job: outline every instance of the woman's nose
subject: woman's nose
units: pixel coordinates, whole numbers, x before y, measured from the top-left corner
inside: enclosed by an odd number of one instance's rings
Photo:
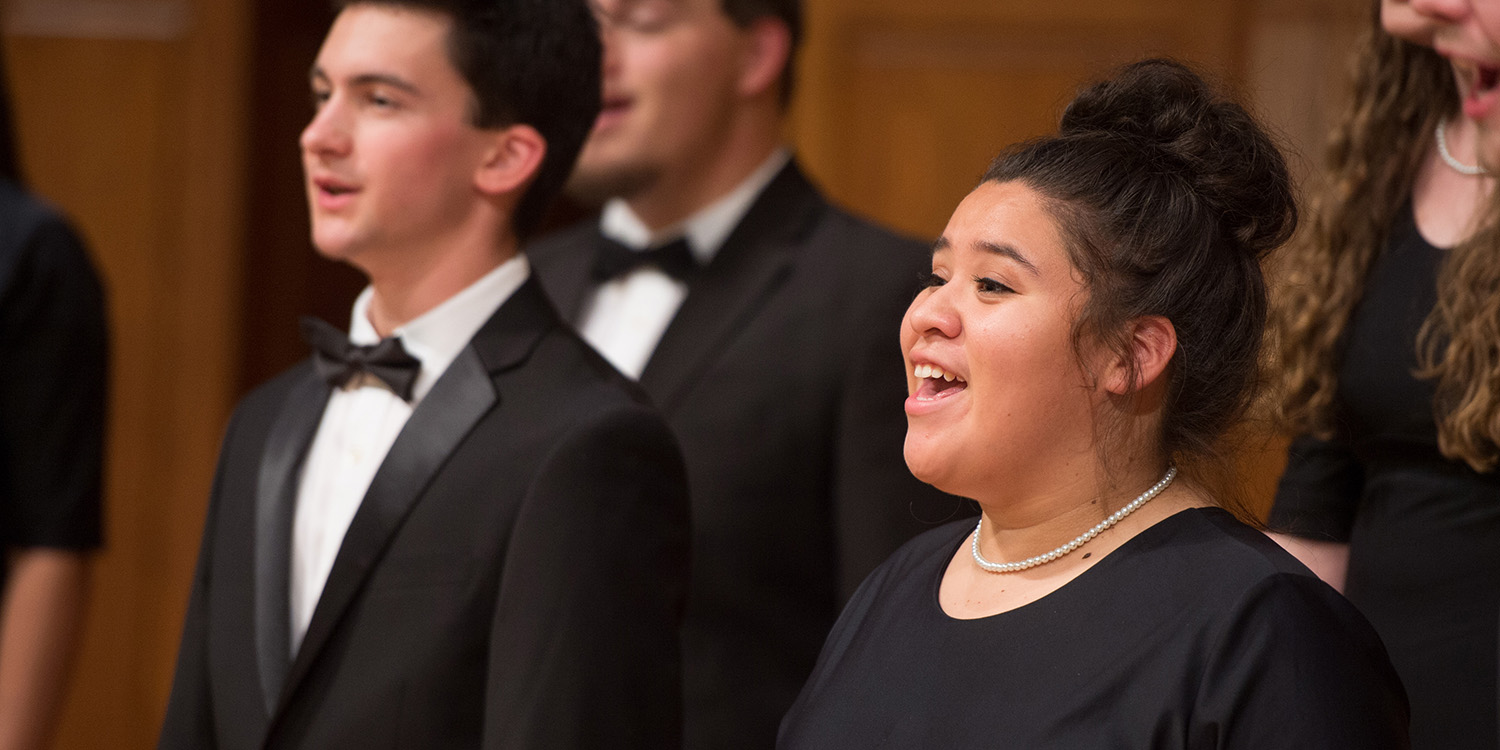
[[[961,320],[957,310],[953,304],[953,290],[946,286],[931,287],[919,294],[910,305],[906,316],[908,325],[919,337],[932,334],[950,338],[956,337],[962,330]]]

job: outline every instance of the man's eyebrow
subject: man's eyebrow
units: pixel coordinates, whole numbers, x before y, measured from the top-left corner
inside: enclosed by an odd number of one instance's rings
[[[413,94],[420,93],[418,88],[413,84],[395,75],[382,73],[366,73],[355,76],[349,80],[349,85],[356,86],[386,85]],[[329,77],[320,67],[314,66],[311,70],[309,76],[311,81],[328,81]]]
[[[983,240],[979,240],[974,243],[978,249],[1010,259],[1023,267],[1034,276],[1040,276],[1039,269],[1012,245],[1003,243],[995,243]]]

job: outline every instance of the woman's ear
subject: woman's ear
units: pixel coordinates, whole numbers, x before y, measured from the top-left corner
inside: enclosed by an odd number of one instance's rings
[[[518,193],[533,179],[540,168],[546,153],[546,142],[539,132],[529,125],[517,124],[496,130],[491,143],[475,175],[475,186],[482,193],[492,196],[498,196],[509,193]]]
[[[767,16],[756,20],[742,32],[745,41],[738,86],[739,95],[750,97],[757,96],[774,87],[780,80],[783,72],[790,63],[791,50],[791,33],[785,22],[775,17]]]
[[[1161,378],[1176,350],[1175,328],[1169,320],[1163,316],[1151,315],[1134,319],[1128,323],[1127,355],[1114,359],[1102,382],[1108,392],[1117,395],[1124,395],[1149,388]],[[1136,381],[1131,383],[1132,370]]]

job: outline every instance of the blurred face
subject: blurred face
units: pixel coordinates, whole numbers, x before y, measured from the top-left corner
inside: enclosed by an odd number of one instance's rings
[[[575,194],[591,200],[630,195],[674,174],[687,174],[709,161],[722,146],[733,120],[741,50],[748,37],[722,10],[719,0],[592,0],[604,34],[603,109],[579,158],[570,188]]]
[[[1500,171],[1500,0],[1383,0],[1381,8],[1382,26],[1388,33],[1411,42],[1431,47],[1450,61],[1462,103],[1462,114],[1478,127],[1477,159],[1493,171]]]
[[[343,11],[332,25],[310,75],[316,112],[300,139],[311,218],[313,244],[327,257],[352,263],[368,271],[371,263],[388,263],[436,245],[462,225],[477,200],[473,179],[491,139],[470,123],[471,90],[448,60],[445,44],[451,20],[442,14],[374,5],[354,5]]]
[[[1028,481],[1056,478],[1055,470],[1091,455],[1094,395],[1072,345],[1072,326],[1087,293],[1069,260],[1058,226],[1032,189],[1019,183],[986,183],[964,198],[935,246],[930,282],[909,307],[900,332],[908,376],[906,459],[915,476],[953,494],[979,498],[999,487],[1024,492]]]

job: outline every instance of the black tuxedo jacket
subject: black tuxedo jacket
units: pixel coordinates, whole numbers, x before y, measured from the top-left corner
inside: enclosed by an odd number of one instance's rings
[[[903,462],[905,378],[899,343],[899,323],[916,290],[920,272],[930,268],[930,250],[857,219],[828,204],[792,164],[765,189],[709,266],[689,281],[689,292],[641,375],[640,383],[668,419],[686,457],[693,512],[693,574],[683,635],[687,748],[697,749],[772,748],[781,716],[793,703],[843,603],[867,573],[916,532],[955,513],[960,502],[913,479]],[[567,317],[576,322],[591,286],[590,268],[601,238],[593,221],[541,240],[528,251],[545,286]]]
[[[298,654],[289,653],[289,546],[299,470],[330,392],[306,362],[255,391],[237,409],[223,445],[160,748],[662,748],[677,744],[680,733],[679,619],[686,582],[687,500],[681,459],[668,429],[625,380],[572,333],[531,279],[499,308],[416,408],[380,468],[349,527]]]

